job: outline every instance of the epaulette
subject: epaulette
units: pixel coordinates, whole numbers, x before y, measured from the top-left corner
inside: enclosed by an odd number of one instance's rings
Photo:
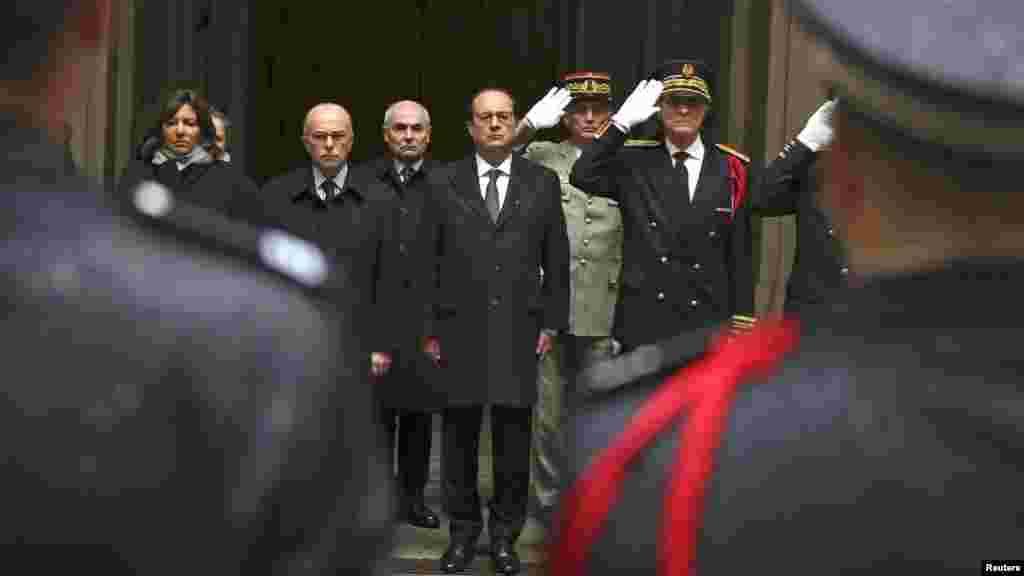
[[[161,223],[184,239],[195,239],[247,258],[280,275],[309,288],[316,288],[324,284],[329,274],[329,265],[326,256],[318,246],[283,231],[268,228],[258,229],[241,222],[231,220],[213,211],[178,200],[169,189],[155,181],[142,181],[133,191],[132,201],[135,210],[152,221]]]
[[[627,139],[624,144],[624,146],[635,147],[656,147],[662,145],[662,141],[651,139]]]
[[[723,144],[716,144],[716,147],[726,153],[736,157],[748,164],[751,162],[750,158],[731,147]]]

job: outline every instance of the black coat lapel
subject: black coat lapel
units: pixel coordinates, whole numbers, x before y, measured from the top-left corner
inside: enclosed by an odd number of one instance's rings
[[[694,209],[702,219],[710,213],[719,212],[726,209],[731,209],[731,194],[728,175],[727,164],[719,155],[714,153],[711,149],[707,149],[702,164],[701,173],[694,201]]]
[[[480,192],[479,183],[476,168],[476,162],[474,156],[469,156],[460,161],[452,175],[456,199],[461,204],[468,210],[476,213],[487,222],[492,223]]]
[[[649,209],[655,220],[664,227],[670,226],[674,227],[675,218],[668,208],[664,196],[670,192],[669,188],[673,180],[671,173],[673,169],[670,159],[665,150],[661,149],[657,154],[650,155],[650,162],[647,167],[648,193],[648,199]]]
[[[530,189],[533,183],[533,174],[526,165],[526,161],[515,154],[512,158],[511,175],[506,192],[506,197],[501,209],[497,223],[499,229],[512,218],[524,210],[525,199],[522,193],[524,187]],[[531,189],[532,193],[537,193]]]

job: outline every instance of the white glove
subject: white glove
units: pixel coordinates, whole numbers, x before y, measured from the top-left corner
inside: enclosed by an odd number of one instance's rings
[[[556,126],[563,115],[565,107],[571,102],[572,98],[569,91],[564,88],[554,87],[533,106],[526,115],[527,122],[536,130],[550,128]]]
[[[645,121],[658,111],[657,101],[663,89],[663,85],[660,81],[651,79],[639,82],[635,89],[627,98],[612,118],[613,122],[625,128],[630,129]]]
[[[834,140],[834,133],[832,125],[832,119],[836,105],[836,100],[830,100],[821,105],[811,116],[804,127],[796,138],[811,150],[815,152],[828,148]]]

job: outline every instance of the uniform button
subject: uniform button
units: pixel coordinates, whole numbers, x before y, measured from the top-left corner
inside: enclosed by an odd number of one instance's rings
[[[717,231],[713,230],[712,230],[708,233],[708,237],[713,239],[717,237]]]
[[[490,303],[492,307],[496,307],[498,306],[500,302],[500,298],[496,297],[495,297],[493,298],[492,298]]]
[[[496,272],[500,272],[501,270],[501,266],[502,265],[499,264],[495,265],[495,270]]]
[[[590,217],[586,217],[584,221],[586,225],[587,223],[588,225],[592,223],[592,219]]]
[[[400,209],[400,213],[403,215],[408,215],[409,211],[406,207],[401,207]]]
[[[405,244],[400,242],[399,249],[400,254],[405,255],[407,254],[407,248]]]
[[[652,228],[652,229],[657,227],[657,225],[656,221],[651,220],[650,222],[649,220],[649,227]]]
[[[663,301],[665,300],[665,296],[664,292],[659,292],[656,297],[658,301]]]
[[[832,237],[834,234],[834,230],[832,227],[828,227],[826,231],[828,236]]]
[[[700,263],[698,261],[691,266],[691,269],[694,271],[700,271],[702,267]]]
[[[696,299],[692,299],[689,303],[689,304],[691,308],[695,308],[699,305],[699,301]]]
[[[583,243],[584,246],[589,246],[589,239],[583,239],[582,243]]]
[[[661,263],[665,264],[669,262],[669,258],[668,257],[663,255],[659,259]]]
[[[844,266],[840,270],[841,275],[845,276],[848,275],[849,271],[849,268]]]
[[[588,198],[587,203],[588,205],[592,205],[593,203],[593,198]]]
[[[584,266],[588,263],[587,262],[586,258],[579,258],[578,260],[579,264]]]

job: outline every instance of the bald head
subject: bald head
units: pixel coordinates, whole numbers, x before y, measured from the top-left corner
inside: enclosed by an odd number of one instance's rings
[[[383,136],[390,153],[396,159],[406,163],[414,163],[422,159],[430,142],[431,132],[429,115],[426,109],[420,104],[413,101],[406,100],[393,103],[387,110],[384,117]]]
[[[335,103],[319,103],[310,109],[305,117],[303,125],[303,135],[310,134],[312,123],[326,119],[331,119],[343,122],[351,129],[351,117],[345,108]]]
[[[349,113],[342,106],[332,103],[321,103],[310,109],[305,118],[302,138],[305,147],[313,163],[317,165],[325,176],[333,178],[348,159],[354,140],[354,134]]]

